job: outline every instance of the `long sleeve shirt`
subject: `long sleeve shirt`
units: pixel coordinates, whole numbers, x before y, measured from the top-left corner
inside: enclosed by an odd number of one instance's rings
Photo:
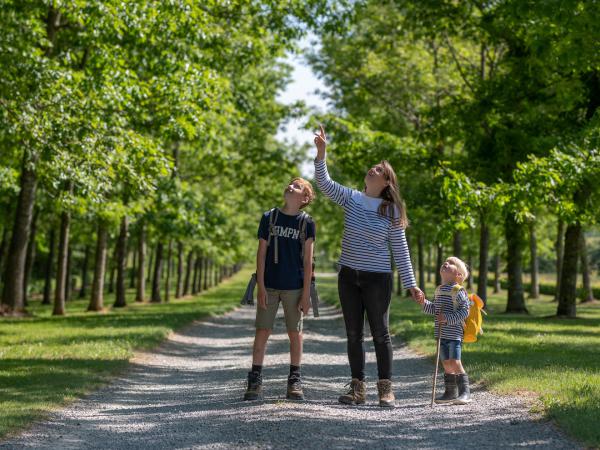
[[[339,264],[358,270],[373,272],[391,272],[391,257],[393,256],[404,287],[408,289],[416,286],[415,279],[408,248],[404,229],[393,223],[393,219],[380,215],[378,209],[383,199],[370,197],[359,191],[341,185],[330,178],[325,160],[315,160],[315,172],[317,185],[323,194],[343,208],[345,215],[341,254]]]
[[[433,302],[426,300],[423,305],[423,311],[428,314],[437,316],[441,311],[445,316],[447,323],[442,325],[442,339],[457,340],[462,340],[464,329],[463,324],[469,313],[469,300],[466,291],[462,288],[457,291],[454,300],[452,295],[452,291],[456,283],[450,283],[439,286],[436,290],[436,294]],[[439,324],[437,320],[435,322],[435,337],[438,338],[439,334]]]

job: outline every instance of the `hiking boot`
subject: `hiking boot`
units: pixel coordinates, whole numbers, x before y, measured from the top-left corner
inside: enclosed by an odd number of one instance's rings
[[[435,399],[435,403],[441,404],[448,403],[452,403],[458,396],[457,375],[453,374],[444,374],[445,391],[443,395]]]
[[[300,375],[295,374],[291,374],[288,378],[286,398],[290,400],[304,400],[304,396],[302,388],[301,380]]]
[[[379,399],[379,406],[384,407],[389,407],[393,408],[395,405],[395,398],[392,389],[392,385],[391,380],[387,379],[380,379],[377,383],[377,387]]]
[[[248,374],[248,380],[247,389],[244,395],[244,400],[249,401],[262,399],[263,394],[262,389],[262,373],[255,371],[249,371]]]
[[[454,404],[461,405],[467,404],[471,402],[469,382],[468,374],[464,373],[465,374],[458,374],[457,377],[458,392],[458,396],[453,402]]]
[[[350,387],[347,393],[340,396],[337,400],[341,403],[348,404],[364,404],[366,399],[366,383],[355,378],[353,378],[351,382],[348,384]]]

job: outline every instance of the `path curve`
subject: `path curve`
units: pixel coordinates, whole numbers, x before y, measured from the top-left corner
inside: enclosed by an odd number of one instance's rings
[[[338,404],[336,400],[349,376],[342,319],[338,310],[330,306],[322,308],[322,317],[305,321],[305,352],[302,372],[307,400],[301,403],[285,401],[285,386],[289,362],[287,336],[279,319],[269,343],[264,372],[265,402],[242,402],[242,397],[252,344],[254,311],[250,307],[240,308],[226,315],[196,323],[176,333],[154,351],[136,355],[129,370],[109,385],[35,425],[18,437],[0,444],[0,448],[83,449],[223,448],[304,449],[375,448],[379,449],[504,448],[508,447],[570,449],[580,447],[557,430],[553,424],[529,413],[527,405],[518,398],[494,395],[476,387],[473,392],[474,404],[461,407],[438,406],[432,410],[429,406],[432,363],[396,343],[394,353],[394,383],[398,407],[392,410],[376,407],[375,377],[376,369],[372,344],[367,345],[368,404],[360,407],[349,407]]]

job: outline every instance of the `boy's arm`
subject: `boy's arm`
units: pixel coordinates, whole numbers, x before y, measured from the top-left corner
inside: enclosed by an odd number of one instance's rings
[[[456,298],[458,302],[458,307],[455,311],[446,315],[446,320],[449,325],[453,325],[461,323],[465,321],[468,316],[469,312],[469,300],[467,295],[465,291],[461,289],[457,294]]]
[[[424,299],[422,305],[422,309],[424,313],[431,315],[435,315],[435,308],[434,303],[426,299]]]
[[[266,289],[264,279],[265,267],[265,263],[268,245],[265,239],[260,238],[257,252],[256,267],[256,272],[258,289],[257,302],[259,307],[266,310]]]
[[[314,238],[307,238],[304,244],[303,269],[304,269],[303,287],[302,296],[298,309],[307,315],[311,307],[310,298],[310,289],[312,278],[312,270],[313,256],[314,242]]]

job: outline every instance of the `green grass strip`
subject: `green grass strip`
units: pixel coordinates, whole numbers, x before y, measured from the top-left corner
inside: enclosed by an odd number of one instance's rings
[[[128,307],[119,309],[109,309],[103,313],[85,312],[87,301],[72,301],[67,303],[67,317],[51,317],[52,308],[33,301],[28,310],[34,314],[32,318],[0,319],[0,437],[19,430],[33,421],[79,397],[101,386],[125,368],[136,350],[150,349],[165,339],[170,332],[203,317],[226,312],[238,305],[251,272],[246,269],[220,285],[192,298],[181,299],[159,304],[133,302],[133,292],[128,294]],[[108,295],[105,304],[110,305],[115,299]]]
[[[549,295],[527,302],[531,315],[505,314],[506,291],[490,296],[488,303],[489,315],[484,318],[484,334],[477,343],[463,345],[463,363],[470,376],[476,381],[484,384],[492,391],[500,394],[523,395],[538,399],[534,404],[534,408],[541,408],[546,416],[555,420],[564,431],[589,446],[600,447],[600,358],[600,304],[578,305],[578,319],[564,319],[548,318],[556,312],[556,304]],[[390,327],[392,332],[402,338],[413,350],[434,358],[433,317],[422,314],[419,306],[411,300],[394,296],[390,312]],[[321,277],[317,279],[321,296],[329,302],[338,303],[336,278]],[[427,285],[428,299],[433,295],[434,285]]]

